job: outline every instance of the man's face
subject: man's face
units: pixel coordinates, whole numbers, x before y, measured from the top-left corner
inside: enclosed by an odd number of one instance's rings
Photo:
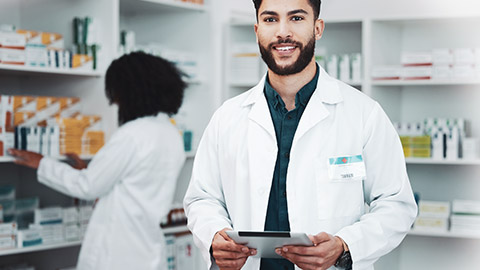
[[[320,39],[323,31],[323,21],[314,17],[313,9],[307,0],[263,0],[258,12],[258,22],[255,26],[255,30],[261,54],[263,59],[271,71],[279,75],[289,75],[299,73],[313,60],[315,44],[315,40]]]

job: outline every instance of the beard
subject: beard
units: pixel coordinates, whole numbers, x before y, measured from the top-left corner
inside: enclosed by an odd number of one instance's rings
[[[313,35],[305,47],[301,42],[296,42],[290,39],[282,39],[275,42],[269,44],[268,48],[263,46],[260,42],[258,43],[262,58],[267,65],[270,70],[276,74],[282,76],[291,75],[296,74],[304,70],[306,66],[310,63],[314,55],[315,45],[315,37]],[[273,46],[278,45],[285,43],[293,44],[299,48],[300,54],[297,59],[293,64],[282,67],[276,63],[272,53]]]

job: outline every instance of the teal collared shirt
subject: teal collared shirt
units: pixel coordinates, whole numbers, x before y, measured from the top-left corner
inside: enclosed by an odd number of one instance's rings
[[[299,90],[295,97],[295,109],[288,111],[285,106],[284,102],[278,93],[272,87],[269,82],[268,73],[265,82],[264,93],[266,97],[275,130],[278,150],[276,162],[269,199],[265,224],[264,231],[290,231],[288,216],[286,186],[286,178],[288,167],[291,147],[295,133],[302,115],[312,95],[316,88],[320,70],[317,64],[316,74],[313,79]],[[286,269],[294,269],[293,264],[285,259],[261,259],[261,270]]]

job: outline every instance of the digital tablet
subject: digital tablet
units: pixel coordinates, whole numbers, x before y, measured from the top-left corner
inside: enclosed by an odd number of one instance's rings
[[[281,258],[281,256],[275,253],[275,249],[287,245],[292,245],[313,246],[312,242],[305,233],[286,232],[272,231],[226,231],[227,235],[233,240],[237,243],[244,245],[250,248],[254,248],[257,250],[257,254],[253,257],[270,258]]]

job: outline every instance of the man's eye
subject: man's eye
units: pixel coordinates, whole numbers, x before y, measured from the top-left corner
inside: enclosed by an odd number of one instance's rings
[[[293,19],[291,20],[296,21],[302,21],[303,19],[303,18],[298,16],[295,16],[291,18]]]
[[[265,18],[264,21],[265,22],[274,22],[277,20],[275,18],[267,17],[269,18]]]

